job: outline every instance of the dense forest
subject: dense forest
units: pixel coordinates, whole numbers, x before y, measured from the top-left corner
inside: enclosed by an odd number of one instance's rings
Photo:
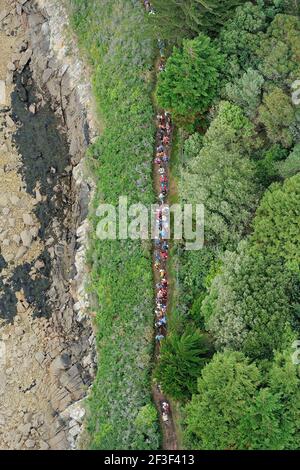
[[[299,112],[292,101],[292,86],[300,73],[300,23],[298,3],[281,1],[235,2],[200,2],[191,0],[169,11],[171,19],[166,30],[166,39],[174,44],[164,72],[159,78],[156,95],[159,103],[171,111],[177,123],[178,142],[173,161],[177,178],[179,201],[203,203],[205,207],[205,245],[203,251],[185,252],[180,244],[173,249],[178,272],[174,305],[174,330],[163,346],[162,368],[170,373],[160,373],[161,380],[174,400],[180,402],[185,447],[192,449],[299,449],[300,378],[291,358],[293,341],[299,337],[300,289],[299,267],[300,229],[300,139]],[[210,355],[203,349],[196,352],[192,338],[194,334],[209,335],[213,349]],[[162,13],[162,21],[159,15],[152,21],[164,24],[166,3],[160,0],[153,2]],[[185,341],[184,349],[174,349],[173,342]],[[187,27],[178,29],[177,15]]]
[[[151,382],[158,381],[170,399],[175,412],[180,446],[187,449],[298,449],[300,445],[300,377],[292,359],[292,344],[300,336],[300,111],[292,101],[293,84],[300,79],[300,12],[297,0],[219,0],[152,0],[155,15],[146,14],[139,0],[71,0],[74,28],[92,69],[94,90],[103,131],[88,153],[98,182],[95,209],[100,201],[116,203],[120,194],[126,194],[134,202],[152,203],[153,199],[151,164],[154,146],[154,105],[167,109],[173,117],[175,130],[171,167],[173,181],[172,201],[205,205],[205,244],[201,251],[186,251],[182,242],[174,242],[169,260],[173,291],[169,333],[162,344],[159,363],[152,372],[153,338],[153,297],[151,261],[151,243],[126,240],[99,241],[95,235],[91,244],[89,261],[92,267],[91,289],[98,297],[97,317],[99,362],[97,377],[90,399],[88,428],[93,449],[157,449],[161,444],[157,413],[151,399]],[[165,43],[166,66],[156,82],[154,69],[158,39]]]

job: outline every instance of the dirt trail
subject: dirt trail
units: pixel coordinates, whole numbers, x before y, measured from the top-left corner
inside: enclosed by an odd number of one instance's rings
[[[156,131],[156,142],[155,157],[153,165],[153,179],[154,187],[159,204],[163,204],[168,207],[168,198],[170,183],[170,174],[168,161],[163,161],[163,157],[158,164],[157,155],[157,149],[161,146],[165,147],[161,155],[170,157],[171,153],[172,135],[172,125],[170,115],[163,110],[156,110],[158,113],[156,120],[157,133]],[[167,282],[166,288],[167,294],[166,299],[162,302],[164,309],[162,314],[157,314],[157,307],[155,312],[156,324],[156,334],[166,336],[167,334],[167,325],[159,328],[157,321],[164,315],[167,319],[169,312],[170,286],[167,267],[167,257],[165,260],[161,255],[162,252],[168,254],[169,248],[163,248],[164,242],[168,242],[160,232],[159,243],[154,242],[153,259],[153,268],[155,285],[156,301],[156,308],[158,303],[158,297],[162,287],[158,287],[161,283],[162,278],[161,271],[165,273],[163,277]],[[163,439],[163,449],[168,450],[177,450],[178,446],[175,426],[170,403],[159,384],[153,384],[152,390],[153,396],[159,415]],[[164,61],[162,53],[156,64],[156,73],[162,73],[164,65]],[[159,362],[160,346],[161,342],[156,340],[155,353],[155,362]],[[164,182],[163,178],[166,178],[166,193],[164,199],[160,198],[162,191]],[[160,229],[164,230],[166,226],[164,219],[164,212],[162,212],[161,223]],[[168,410],[164,413],[164,404],[167,404]],[[151,6],[149,2],[145,7],[149,9],[151,10]],[[166,138],[170,141],[165,143]]]
[[[163,449],[168,450],[176,450],[178,449],[175,425],[174,424],[171,407],[169,402],[159,384],[154,384],[152,389],[154,401],[159,412],[161,426],[163,438]],[[160,175],[158,171],[159,168],[164,168],[165,172],[169,182],[170,173],[168,165],[159,165],[154,163],[153,174],[154,185],[157,196],[160,194]],[[158,248],[154,245],[154,260],[153,267],[155,286],[156,286],[160,283],[161,279],[159,270],[163,269],[166,273],[164,277],[168,280],[167,262],[163,260],[160,260],[159,267],[155,266],[155,254]],[[167,403],[169,405],[168,420],[164,422],[163,415],[163,403]],[[160,347],[160,342],[156,341],[155,352],[155,362],[159,361]],[[170,155],[171,149],[171,141],[170,144],[166,147],[168,155]],[[160,143],[159,132],[158,131],[156,141],[157,147]],[[169,305],[167,300],[166,302],[166,318],[168,315]],[[163,334],[167,335],[167,328],[164,328]],[[164,202],[167,206],[168,202],[167,197]],[[159,289],[155,288],[156,296],[158,293]],[[170,296],[170,292],[168,292],[168,299]],[[158,329],[156,333],[159,333]]]

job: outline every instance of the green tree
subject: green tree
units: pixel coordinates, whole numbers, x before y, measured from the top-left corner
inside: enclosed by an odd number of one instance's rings
[[[178,43],[183,38],[190,38],[194,37],[201,32],[214,33],[224,24],[231,15],[236,6],[245,2],[247,0],[224,0],[221,2],[217,0],[187,0],[183,1],[171,0],[152,0],[151,2],[156,11],[156,15],[150,16],[150,20],[161,37]]]
[[[275,144],[262,154],[262,158],[257,161],[257,174],[259,179],[265,187],[269,186],[273,182],[279,179],[279,168],[280,164],[279,162],[285,159],[288,153],[288,150],[283,148],[279,144]]]
[[[221,101],[217,109],[216,115],[205,135],[203,141],[205,146],[217,144],[218,146],[222,146],[225,150],[232,152],[237,152],[244,155],[245,154],[251,155],[254,150],[260,148],[261,142],[257,135],[254,125],[247,117],[243,111],[239,106],[230,103],[226,101]]]
[[[299,436],[300,422],[300,382],[298,370],[299,366],[293,364],[291,356],[291,350],[289,349],[285,351],[276,353],[268,378],[268,385],[272,393],[277,399],[281,406],[281,411],[279,417],[281,434],[282,448],[289,449],[298,449],[300,442]]]
[[[296,144],[292,151],[289,155],[286,160],[281,162],[277,164],[277,169],[280,175],[284,178],[288,178],[293,176],[300,172],[300,144]]]
[[[278,14],[269,27],[267,33],[261,41],[260,46],[257,51],[257,55],[261,62],[259,66],[259,70],[267,79],[289,87],[293,81],[299,77],[300,30],[300,18],[290,15]]]
[[[171,332],[164,341],[161,347],[160,358],[155,371],[155,377],[161,385],[164,392],[173,398],[179,400],[183,400],[189,398],[196,389],[197,379],[200,375],[202,369],[208,359],[210,348],[206,337],[197,330],[188,327],[188,330],[181,335]]]
[[[279,417],[283,410],[278,397],[271,392],[268,388],[263,388],[257,392],[255,399],[247,408],[238,426],[238,430],[239,434],[238,439],[238,449],[259,450],[266,450],[270,449],[275,450],[281,450],[285,447],[283,445],[282,432]]]
[[[173,112],[178,117],[188,118],[189,122],[193,121],[196,114],[205,112],[210,106],[218,88],[219,80],[219,73],[223,60],[221,55],[216,47],[208,37],[202,34],[193,40],[184,40],[182,49],[174,47],[173,53],[169,58],[167,62],[165,71],[158,76],[157,98],[159,105]]]
[[[275,182],[265,194],[257,211],[254,221],[254,232],[251,239],[253,244],[261,251],[278,259],[283,259],[289,269],[299,272],[300,260],[300,174],[298,174],[284,181],[284,185]]]
[[[206,450],[237,449],[239,440],[239,432],[238,428],[245,412],[252,402],[260,380],[260,374],[258,368],[252,364],[240,353],[227,351],[227,352],[215,354],[211,362],[203,369],[201,378],[198,379],[198,393],[193,396],[191,401],[186,408],[186,424],[185,439],[188,448]]]
[[[227,99],[233,102],[242,108],[247,116],[254,118],[257,112],[257,108],[261,103],[261,97],[262,89],[264,82],[264,78],[259,73],[259,72],[251,68],[249,68],[244,74],[233,83],[228,83],[225,88],[225,94]]]
[[[265,126],[268,137],[272,143],[281,143],[283,146],[288,148],[292,146],[293,142],[293,135],[291,127],[295,122],[295,111],[291,103],[291,98],[278,88],[274,88],[274,90],[267,95],[264,96],[263,103],[259,108],[259,115],[258,120]]]
[[[296,366],[292,363],[290,349],[280,353],[276,353],[273,363],[269,363],[266,371],[261,371],[242,354],[228,351],[216,354],[211,361],[202,371],[202,376],[198,381],[198,393],[194,395],[191,402],[186,407],[186,422],[185,439],[188,448],[196,449],[221,450],[225,449],[258,450],[272,450],[299,449],[300,407],[300,382]]]
[[[218,42],[222,51],[226,56],[226,68],[224,68],[224,79],[233,81],[244,73],[250,67],[256,70],[258,62],[256,52],[259,49],[263,34],[267,26],[267,20],[265,12],[263,8],[248,1],[245,5],[238,7],[234,15],[225,25],[221,31]]]
[[[201,149],[198,156],[188,161],[184,171],[180,188],[180,193],[183,200],[189,203],[205,204],[205,236],[208,242],[225,244],[231,241],[236,242],[249,222],[251,213],[255,206],[259,190],[255,176],[255,166],[247,156],[253,148],[259,146],[253,125],[243,113],[240,108],[227,102],[222,102],[219,107],[218,113],[204,138],[204,145]]]
[[[224,258],[222,272],[215,277],[209,290],[209,294],[202,303],[202,310],[206,323],[207,329],[213,334],[217,347],[222,349],[227,347],[242,351],[250,357],[255,358],[272,358],[273,351],[289,343],[293,321],[293,308],[290,298],[290,291],[291,275],[283,269],[281,261],[270,257],[266,258],[261,254],[252,249],[245,243],[241,243],[237,253],[227,253]]]

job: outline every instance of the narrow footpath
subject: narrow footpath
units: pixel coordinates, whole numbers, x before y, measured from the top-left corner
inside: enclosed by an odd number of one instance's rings
[[[158,203],[155,216],[155,234],[153,254],[153,266],[155,286],[155,302],[156,306],[155,313],[156,342],[155,351],[155,364],[159,361],[161,344],[164,340],[167,334],[167,330],[170,292],[169,291],[169,279],[167,267],[167,263],[169,251],[170,225],[170,212],[168,202],[170,174],[169,167],[169,161],[171,153],[172,133],[173,133],[172,122],[170,114],[164,110],[157,110],[156,123],[156,144],[153,173],[154,186],[157,197]],[[163,439],[163,449],[168,450],[177,450],[178,448],[175,425],[170,404],[161,387],[160,384],[153,383],[153,398],[159,413],[161,427]],[[156,69],[157,73],[163,73],[165,64],[163,45],[159,40],[160,57],[156,65]],[[144,0],[144,6],[148,14],[155,14],[149,0]]]

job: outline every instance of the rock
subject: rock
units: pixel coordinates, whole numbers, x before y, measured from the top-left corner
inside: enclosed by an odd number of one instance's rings
[[[29,107],[29,111],[33,114],[36,114],[36,106],[35,104],[31,104]]]
[[[34,355],[36,356],[34,356],[37,362],[41,365],[43,362],[45,358],[45,354],[41,351],[39,351]]]
[[[78,435],[80,432],[80,427],[77,423],[76,425],[72,427],[69,431],[70,435],[74,437]]]
[[[18,205],[20,201],[19,197],[15,195],[12,195],[10,198],[11,203],[14,205]]]
[[[49,441],[50,448],[55,449],[61,449],[63,450],[67,448],[67,443],[66,436],[64,431],[61,431],[57,434],[51,439]]]
[[[21,246],[17,251],[16,256],[15,255],[16,260],[19,260],[20,259],[26,254],[27,250],[25,246]]]
[[[7,70],[10,72],[14,72],[16,69],[16,67],[14,63],[13,62],[9,62],[7,66]]]
[[[10,210],[8,207],[4,208],[2,211],[3,215],[7,216],[9,214]]]
[[[31,439],[29,439],[25,441],[25,446],[28,448],[34,448],[35,446],[35,441]]]
[[[23,215],[23,220],[25,225],[34,225],[34,223],[33,219],[31,215],[27,213],[26,213],[24,214]]]
[[[71,364],[71,359],[69,355],[65,353],[63,353],[56,357],[52,362],[50,366],[50,372],[55,376],[59,375],[62,371],[67,369]]]
[[[5,105],[6,101],[6,85],[4,80],[0,80],[0,105]]]
[[[20,236],[16,234],[12,236],[12,238],[14,242],[15,242],[18,246],[21,240]]]
[[[5,19],[9,14],[10,13],[5,10],[4,9],[1,13],[0,11],[0,22],[4,20],[2,19]]]
[[[9,218],[8,221],[10,227],[13,228],[15,227],[15,219],[13,218]]]
[[[40,451],[41,450],[47,450],[49,449],[49,445],[44,441],[40,441],[39,444]]]
[[[22,336],[24,333],[24,331],[22,327],[17,326],[16,328],[15,326],[14,332],[16,336]]]
[[[20,235],[21,237],[22,242],[24,246],[25,247],[29,248],[31,246],[32,240],[32,235],[29,231],[25,230],[23,231],[22,231]]]
[[[62,386],[63,386],[71,393],[74,400],[78,400],[84,397],[84,385],[79,373],[79,371],[77,365],[73,365],[67,372],[62,372],[62,373],[59,379]]]
[[[39,230],[38,227],[31,227],[30,229],[30,233],[34,239],[35,238],[39,235],[38,234]]]
[[[31,58],[32,54],[32,49],[27,49],[21,57],[19,63],[19,68],[21,72],[27,64]]]
[[[35,198],[37,202],[41,202],[42,200],[42,196],[39,190],[40,189],[36,189],[35,194]]]
[[[43,261],[39,260],[37,260],[34,265],[35,269],[38,270],[39,270],[45,267],[45,265]]]
[[[17,312],[20,313],[24,313],[25,311],[24,305],[20,302],[18,302],[17,305]]]
[[[74,404],[73,406],[72,404],[72,408],[70,412],[70,417],[74,420],[81,423],[85,415],[85,409],[79,405],[78,404]]]
[[[0,207],[5,207],[7,205],[8,201],[7,196],[4,194],[0,194]]]
[[[11,128],[15,126],[15,123],[9,115],[6,116],[6,121],[7,125]]]
[[[21,16],[22,14],[22,10],[23,12],[22,7],[22,5],[21,4],[17,4],[16,7],[16,11],[17,15]]]
[[[24,422],[27,424],[32,422],[32,415],[33,417],[32,413],[27,413],[24,418]]]
[[[34,28],[37,26],[45,22],[45,18],[40,14],[39,13],[36,13],[29,15],[28,20],[29,24],[29,28],[35,29]]]
[[[23,424],[21,425],[17,427],[19,428],[17,428],[20,433],[25,437],[27,437],[29,435],[31,428],[31,424],[29,423],[25,423],[27,424]]]
[[[43,84],[45,84],[51,77],[53,73],[53,70],[49,68],[47,68],[44,72],[42,78]]]

